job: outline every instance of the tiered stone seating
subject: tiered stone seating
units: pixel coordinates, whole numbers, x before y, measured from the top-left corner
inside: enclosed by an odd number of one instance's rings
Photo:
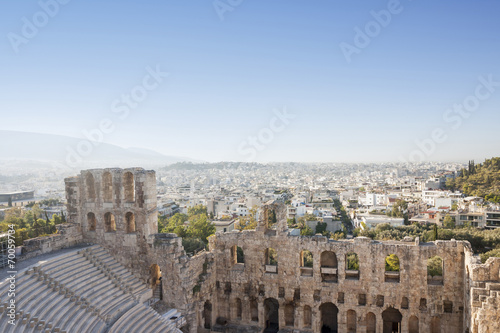
[[[63,274],[69,269],[78,268],[86,261],[75,251],[30,268],[20,273],[16,282],[16,302],[17,318],[15,326],[7,323],[8,318],[3,315],[0,319],[0,326],[4,328],[3,332],[72,332],[68,330],[76,323],[84,323],[81,328],[87,332],[104,332],[106,328],[106,322],[99,317],[97,313],[81,310],[81,304],[77,304],[70,291],[63,286],[63,282],[56,278]],[[50,269],[60,272],[56,276],[52,276],[43,270]],[[8,300],[6,293],[2,293],[0,299]]]
[[[145,333],[166,332],[181,333],[174,322],[169,322],[153,310],[150,308],[142,304],[138,304],[124,315],[113,325],[109,331],[109,333],[129,333],[138,332]]]
[[[4,281],[0,286],[0,326],[5,333],[29,332],[58,333],[87,332],[96,333],[111,331],[118,332],[178,332],[176,325],[158,315],[155,311],[138,302],[148,297],[151,293],[147,286],[129,272],[100,246],[92,246],[85,249],[68,253],[37,264],[19,273],[16,280],[16,326],[7,323],[8,289]]]

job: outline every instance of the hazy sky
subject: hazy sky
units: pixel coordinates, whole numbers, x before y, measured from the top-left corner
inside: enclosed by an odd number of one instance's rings
[[[0,6],[0,129],[6,129],[84,137],[83,133],[104,126],[103,141],[121,146],[150,148],[168,155],[180,155],[210,161],[228,160],[245,161],[342,161],[449,160],[463,161],[499,155],[500,137],[500,58],[500,2],[488,0],[471,1],[395,1],[311,0],[115,1],[42,0],[38,1],[3,1]],[[277,117],[285,108],[290,115]]]

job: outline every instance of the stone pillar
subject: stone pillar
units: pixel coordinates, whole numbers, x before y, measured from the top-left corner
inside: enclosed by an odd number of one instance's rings
[[[241,299],[242,305],[242,314],[241,319],[243,323],[250,323],[251,321],[251,308],[250,299],[247,297],[245,297]]]
[[[263,301],[261,303],[259,300],[258,305],[258,317],[259,327],[264,328],[265,326],[265,313]]]
[[[409,326],[409,316],[405,316],[403,315],[401,323],[401,332],[408,332]]]
[[[279,304],[278,313],[279,321],[279,325],[280,329],[284,328],[286,326],[285,317],[285,302],[281,302],[281,304]]]

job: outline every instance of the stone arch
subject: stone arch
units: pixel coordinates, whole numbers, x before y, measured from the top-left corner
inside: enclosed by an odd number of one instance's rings
[[[259,319],[257,318],[259,317],[258,312],[258,304],[256,299],[254,298],[253,297],[250,301],[250,309],[251,321],[258,322]]]
[[[231,260],[233,265],[236,264],[244,264],[244,252],[242,248],[236,245],[235,245],[231,247]]]
[[[433,316],[431,320],[431,328],[430,332],[433,333],[440,333],[441,331],[441,324],[440,317],[436,316]]]
[[[135,202],[135,184],[134,175],[130,172],[125,172],[123,176],[124,199],[125,202]]]
[[[427,280],[428,284],[435,285],[442,285],[443,283],[444,267],[444,263],[443,259],[439,256],[432,256],[434,257],[430,257],[427,261]]]
[[[305,305],[303,309],[303,327],[306,328],[311,328],[312,322],[312,316],[311,307],[307,305]]]
[[[88,231],[96,231],[96,227],[97,223],[95,215],[93,212],[89,212],[87,215],[87,219]]]
[[[320,256],[321,276],[323,282],[337,282],[338,278],[337,271],[338,264],[336,254],[331,251],[323,251]]]
[[[279,304],[277,300],[273,298],[268,298],[264,300],[264,312],[265,324],[265,328],[269,330],[273,330],[276,332],[280,331],[279,330]]]
[[[109,203],[113,201],[113,187],[112,176],[110,172],[107,171],[103,173],[102,178],[103,199],[103,201]]]
[[[295,308],[293,304],[291,303],[287,303],[285,306],[284,310],[285,320],[285,325],[289,327],[294,327],[295,323]]]
[[[239,320],[241,320],[242,316],[242,302],[240,298],[236,298],[235,303],[235,318]]]
[[[212,323],[212,306],[211,302],[207,300],[208,301],[205,301],[203,310],[204,326],[205,329],[211,329]]]
[[[391,307],[389,307],[382,313],[383,325],[383,333],[401,333],[401,328],[402,314],[397,310]]]
[[[347,323],[347,332],[350,333],[356,333],[356,312],[353,310],[348,310],[347,313],[347,319],[346,317]]]
[[[419,333],[419,321],[417,317],[415,316],[411,316],[409,319],[409,326],[408,324],[409,329],[408,333]]]
[[[95,184],[95,180],[93,175],[91,172],[87,172],[85,176],[85,180],[87,201],[92,202],[94,202],[96,199]]]
[[[136,227],[135,214],[131,212],[127,212],[125,216],[126,224],[126,232],[129,233],[135,233],[136,231]]]
[[[104,216],[105,226],[105,232],[115,232],[116,230],[116,226],[115,217],[111,212],[107,212]]]
[[[328,302],[322,304],[319,309],[321,314],[321,333],[334,333],[338,332],[338,309],[332,302]]]
[[[366,333],[376,333],[376,317],[374,313],[370,312],[369,312],[366,317]]]

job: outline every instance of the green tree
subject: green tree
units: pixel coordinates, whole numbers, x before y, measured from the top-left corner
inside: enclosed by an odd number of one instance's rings
[[[29,239],[28,232],[26,228],[19,228],[15,230],[15,242],[16,246],[20,246],[23,245],[24,240],[25,240]]]
[[[9,195],[8,202],[8,207],[12,207],[12,199]]]
[[[442,260],[439,256],[435,256],[430,258],[429,258],[427,262],[427,274],[433,277],[434,276],[442,276],[443,274],[443,267]]]
[[[182,244],[186,253],[188,254],[192,254],[196,251],[198,251],[205,248],[205,244],[201,239],[191,238],[182,238]]]
[[[196,216],[191,220],[187,229],[187,236],[191,238],[195,238],[200,239],[206,244],[208,243],[208,237],[214,234],[216,230],[215,225],[211,222],[209,220],[206,214],[204,215],[200,215]]]
[[[444,219],[443,222],[443,226],[447,228],[454,228],[455,226],[455,219],[451,216],[448,214],[447,214]]]
[[[314,234],[313,230],[308,226],[306,225],[305,227],[300,230],[300,235],[303,236],[313,236]]]
[[[207,215],[207,207],[203,205],[199,204],[192,207],[188,208],[188,216],[191,217],[197,215]]]
[[[274,210],[269,210],[268,213],[268,226],[272,226],[272,225],[276,224],[277,220],[276,214]]]
[[[318,222],[316,226],[316,234],[322,234],[326,231],[327,225],[327,224],[322,222]]]
[[[346,257],[347,265],[347,269],[350,270],[359,270],[359,259],[357,254],[352,252],[349,252]]]
[[[481,262],[484,263],[486,262],[488,258],[493,257],[500,257],[500,247],[486,252],[482,254],[480,254]]]
[[[399,262],[399,258],[394,254],[391,254],[385,258],[385,270],[388,271],[395,271],[399,272],[400,268]]]

